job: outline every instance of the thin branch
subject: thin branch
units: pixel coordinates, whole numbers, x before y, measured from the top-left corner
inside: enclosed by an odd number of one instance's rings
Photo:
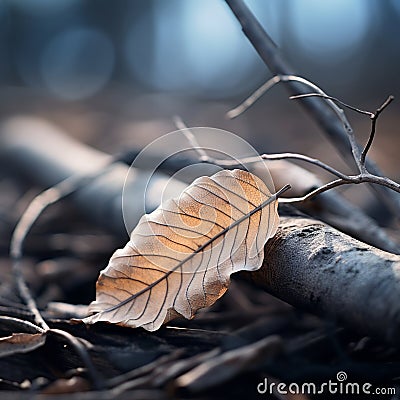
[[[49,327],[41,315],[34,299],[23,277],[21,266],[21,260],[23,256],[23,245],[32,227],[46,208],[87,184],[87,182],[96,177],[101,175],[107,167],[116,161],[116,158],[109,157],[107,162],[101,171],[97,171],[84,175],[73,175],[63,180],[56,185],[42,192],[32,200],[20,218],[12,234],[10,246],[10,257],[13,262],[12,268],[20,294],[22,298],[34,316],[35,323],[45,330],[49,330]]]
[[[53,204],[84,186],[91,180],[97,177],[104,172],[105,169],[114,162],[114,158],[110,158],[110,161],[105,165],[101,171],[96,171],[91,174],[83,175],[73,175],[63,180],[59,183],[44,191],[39,194],[31,201],[19,220],[13,232],[10,247],[10,257],[14,260],[19,260],[23,254],[23,248],[24,242],[33,225],[47,207]]]
[[[375,136],[377,119],[384,109],[394,100],[394,96],[390,95],[385,101],[376,111],[375,114],[371,113],[371,130],[368,141],[366,145],[361,154],[360,160],[362,165],[365,166],[366,157],[369,150],[371,146]]]
[[[302,154],[294,153],[263,154],[260,156],[247,157],[231,160],[217,159],[208,155],[204,148],[200,146],[195,136],[181,118],[179,118],[179,125],[177,124],[178,129],[182,130],[182,132],[196,151],[200,157],[200,162],[208,163],[223,167],[242,167],[247,164],[251,164],[261,162],[264,160],[274,161],[272,160],[294,159],[306,162],[317,166],[342,179],[346,179],[348,176],[342,173],[330,166],[317,159]],[[173,122],[176,122],[175,118]]]
[[[314,165],[323,169],[332,174],[342,179],[346,179],[347,176],[334,168],[323,162],[317,159],[304,155],[296,153],[278,153],[276,154],[262,154],[261,157],[263,159],[272,161],[274,160],[293,159],[303,161]]]
[[[263,160],[267,160],[271,161],[278,160],[291,159],[303,161],[321,168],[334,175],[342,179],[346,179],[347,175],[344,174],[332,167],[326,164],[319,160],[302,154],[294,153],[277,153],[275,154],[263,154],[260,156],[249,157],[236,160],[220,160],[212,158],[209,158],[208,162],[213,163],[219,166],[224,167],[230,167],[241,166],[254,163],[260,162]]]
[[[102,170],[86,175],[74,175],[65,179],[58,184],[44,191],[38,195],[32,200],[19,220],[15,229],[12,235],[10,247],[10,256],[13,262],[12,268],[19,292],[22,298],[28,307],[34,318],[36,325],[45,332],[53,332],[64,337],[76,351],[82,360],[87,369],[89,374],[92,379],[94,387],[98,389],[102,387],[102,383],[86,349],[82,345],[80,341],[66,331],[51,329],[42,316],[32,295],[24,279],[21,266],[21,262],[23,255],[23,245],[27,236],[35,222],[46,208],[85,185],[88,181],[102,174],[105,168],[117,160],[110,157]]]
[[[12,267],[13,269],[13,273],[15,277],[17,285],[18,290],[21,296],[28,307],[30,312],[34,317],[35,322],[39,327],[45,331],[47,331],[50,329],[48,325],[43,318],[31,293],[23,277],[22,270],[20,264],[20,260],[15,260]]]
[[[336,187],[351,184],[355,184],[368,183],[380,185],[388,188],[400,194],[400,184],[389,179],[390,178],[378,177],[368,173],[364,174],[349,176],[344,179],[338,179],[327,183],[301,197],[293,198],[280,198],[279,201],[281,203],[295,203],[304,202],[312,199],[319,194],[320,194]]]
[[[301,197],[293,198],[281,198],[279,202],[282,203],[295,203],[304,202],[312,199],[317,196],[317,195],[339,186],[350,184],[355,182],[353,182],[341,179],[337,179],[337,180],[332,181],[316,189]]]
[[[297,75],[284,58],[273,41],[256,18],[242,0],[225,0],[228,5],[238,20],[242,27],[243,32],[249,40],[255,49],[274,75]],[[353,136],[349,136],[348,134],[338,122],[334,115],[324,102],[321,102],[316,99],[308,98],[310,99],[301,99],[301,103],[326,133],[346,161],[350,166],[354,165],[355,159],[360,160],[361,152],[361,148],[356,142]],[[377,187],[377,191],[382,201],[392,210],[394,215],[398,216],[400,213],[400,196],[387,189]],[[366,161],[366,168],[377,177],[383,175],[376,165],[367,158]],[[291,94],[301,94],[306,92],[293,82],[288,82],[287,88]],[[357,167],[359,171],[364,169],[364,166],[358,163]],[[360,157],[351,157],[349,150],[354,154]],[[351,143],[349,146],[349,138]]]
[[[243,113],[249,108],[261,97],[269,90],[278,83],[283,81],[281,76],[274,76],[266,82],[254,92],[246,99],[240,104],[226,113],[226,118],[233,119],[239,116]]]
[[[340,104],[345,107],[356,112],[372,117],[374,114],[371,112],[360,109],[350,105],[342,101],[337,98],[319,93],[308,93],[306,94],[302,94],[290,96],[289,99],[293,100],[294,99],[298,99],[312,97],[321,97],[325,99],[329,99],[335,102]]]
[[[105,387],[102,380],[93,363],[87,350],[80,340],[66,331],[58,329],[50,329],[49,332],[60,336],[67,340],[73,348],[82,361],[87,370],[90,377],[93,383],[94,389],[99,390]]]
[[[360,163],[365,169],[365,163],[367,154],[372,144],[376,131],[376,126],[377,120],[379,116],[386,107],[394,100],[394,96],[390,95],[381,106],[377,109],[375,113],[357,108],[346,103],[334,97],[319,93],[309,93],[307,94],[303,94],[290,96],[290,99],[298,99],[310,97],[321,97],[325,99],[329,99],[344,106],[345,107],[361,114],[370,116],[371,122],[371,129],[368,141],[360,156]]]
[[[360,173],[365,172],[360,161],[361,156],[359,148],[355,138],[353,130],[343,110],[335,104],[332,97],[326,94],[323,90],[313,83],[306,79],[295,75],[281,75],[272,78],[267,82],[240,105],[226,114],[229,116],[237,116],[244,112],[250,106],[262,95],[276,84],[280,82],[299,82],[316,91],[319,96],[324,99],[329,106],[335,113],[342,123],[344,128],[347,133],[351,148],[354,160]],[[306,93],[307,94],[302,94],[293,96],[290,98],[294,98],[313,97]]]
[[[281,198],[277,201],[281,203],[295,203],[304,202],[313,198],[317,195],[339,186],[351,184],[369,183],[379,185],[400,193],[400,184],[386,177],[382,177],[371,174],[366,170],[357,175],[351,176],[343,173],[317,159],[309,157],[305,155],[293,153],[264,154],[260,156],[247,157],[233,160],[226,160],[216,159],[207,155],[205,149],[200,147],[194,135],[181,119],[181,124],[185,127],[183,131],[190,134],[191,142],[204,152],[205,156],[201,161],[211,163],[223,167],[242,167],[248,164],[260,162],[263,160],[271,160],[269,161],[288,159],[294,159],[303,161],[317,166],[338,177],[339,179],[329,182],[301,197],[293,198]]]
[[[2,323],[7,323],[12,324],[19,327],[20,328],[24,328],[26,331],[31,332],[33,331],[39,333],[45,333],[46,331],[39,326],[30,322],[30,321],[23,320],[15,317],[5,316],[0,316],[0,321],[4,322]]]
[[[257,19],[242,0],[225,0],[242,27],[243,32],[251,43],[262,59],[274,75],[280,76],[285,75],[297,75],[295,71],[287,62],[283,57],[276,45]],[[338,147],[342,155],[346,157],[350,148],[347,135],[334,117],[331,111],[324,102],[321,102],[316,99],[305,99],[301,102],[312,115]],[[306,93],[304,89],[300,88],[293,82],[288,82],[287,89],[293,94]],[[354,160],[347,158],[350,164],[354,164]]]
[[[34,299],[23,277],[21,265],[21,261],[23,254],[23,246],[26,238],[32,227],[42,213],[49,205],[53,204],[62,198],[76,190],[79,186],[83,184],[82,177],[73,176],[64,180],[58,184],[42,192],[32,200],[20,218],[13,232],[10,247],[10,256],[13,262],[12,267],[20,295],[32,313],[36,324],[45,330],[49,330],[50,328],[41,315]]]
[[[197,140],[195,136],[179,116],[174,116],[173,119],[174,124],[176,125],[177,129],[181,130],[184,135],[192,146],[194,150],[198,153],[199,157],[202,162],[208,162],[209,157],[205,151],[200,145]]]
[[[338,177],[338,178],[345,179],[348,177],[339,171],[317,159],[302,154],[296,153],[277,153],[275,154],[262,154],[261,156],[257,156],[239,159],[240,160],[221,160],[210,158],[208,162],[213,163],[222,167],[226,167],[228,166],[232,167],[236,166],[240,166],[248,164],[260,162],[263,160],[270,160],[268,161],[291,159],[303,161],[313,165],[317,166]]]
[[[243,102],[235,108],[227,112],[226,116],[231,119],[240,115],[244,112],[272,87],[281,82],[298,82],[316,91],[318,96],[324,98],[329,106],[335,113],[343,124],[343,126],[347,132],[351,132],[352,130],[351,126],[343,110],[337,106],[331,97],[326,94],[323,90],[312,82],[302,77],[294,75],[278,75],[270,79],[252,94]],[[296,97],[300,98],[306,95],[301,94],[290,97]]]

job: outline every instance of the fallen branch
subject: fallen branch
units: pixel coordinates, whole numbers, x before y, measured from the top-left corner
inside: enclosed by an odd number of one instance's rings
[[[360,332],[375,336],[395,344],[400,344],[400,257],[374,248],[358,241],[316,220],[298,217],[282,217],[277,235],[269,241],[265,249],[265,260],[262,268],[252,273],[250,279],[281,299],[289,303],[326,316],[332,316],[342,323],[351,326]]]

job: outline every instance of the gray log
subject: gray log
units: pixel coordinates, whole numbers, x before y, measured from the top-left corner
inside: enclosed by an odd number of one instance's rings
[[[261,269],[251,274],[251,280],[279,298],[291,304],[322,315],[330,316],[362,333],[378,337],[390,343],[400,344],[400,256],[385,252],[358,241],[316,220],[299,217],[282,217],[277,235],[266,244],[264,264]]]
[[[86,175],[102,169],[110,162],[111,156],[83,144],[68,136],[57,127],[41,119],[29,117],[15,117],[3,123],[0,127],[0,164],[2,168],[18,174],[22,174],[36,184],[44,188],[50,187],[73,175]],[[72,200],[82,213],[97,224],[109,230],[121,237],[127,237],[130,232],[144,213],[153,211],[160,203],[164,188],[168,185],[168,190],[179,194],[187,185],[171,178],[161,173],[151,174],[151,171],[145,171],[134,169],[128,174],[128,167],[122,163],[115,163],[107,168],[96,178],[72,195]],[[133,200],[125,203],[124,215],[128,216],[126,230],[122,210],[122,195],[124,186],[126,197]],[[144,197],[146,192],[152,195]]]

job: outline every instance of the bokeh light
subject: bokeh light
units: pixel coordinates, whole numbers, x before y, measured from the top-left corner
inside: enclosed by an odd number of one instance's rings
[[[204,0],[200,2],[193,0],[172,0],[168,2],[157,0],[154,8],[150,8],[139,17],[135,16],[126,35],[125,53],[132,75],[146,85],[159,90],[190,90],[191,93],[208,97],[222,97],[240,93],[252,87],[267,70],[242,33],[239,25],[225,3],[213,0]],[[279,3],[275,0],[264,4],[254,0],[249,3],[261,20],[267,19],[274,34],[278,35],[278,21],[275,4]],[[148,43],[143,41],[151,36]]]
[[[79,6],[80,0],[7,0],[10,5],[15,8],[24,13],[29,14],[33,16],[43,17],[44,15],[49,16],[67,11],[69,9]]]
[[[41,69],[44,81],[50,91],[62,98],[70,100],[74,100],[84,98],[94,94],[104,87],[110,79],[114,65],[114,48],[112,43],[108,37],[98,30],[83,28],[78,28],[69,30],[58,35],[49,43],[43,54],[41,65]]]
[[[109,83],[116,82],[140,91],[173,92],[204,99],[225,99],[244,96],[266,80],[271,74],[242,32],[239,24],[224,0],[140,0],[133,2],[118,0],[112,3],[77,0],[0,0],[0,57],[5,61],[0,66],[0,81],[14,80],[12,84],[16,83],[47,90],[53,95],[70,100],[87,98],[108,87]],[[397,75],[399,56],[391,55],[389,66],[383,58],[396,52],[396,39],[400,33],[399,25],[400,0],[391,0],[377,4],[376,0],[244,0],[273,39],[282,49],[283,53],[299,67],[299,72],[307,71],[316,79],[333,79],[337,67],[342,66],[346,73],[338,72],[343,87],[359,79],[361,66],[367,77],[371,75],[372,64],[365,62],[381,52],[387,52],[378,56],[386,66],[385,74]],[[386,42],[377,46],[383,36]]]
[[[301,51],[306,52],[313,57],[322,57],[326,56],[329,61],[342,59],[348,56],[365,38],[371,23],[370,18],[373,10],[371,4],[367,8],[365,0],[339,0],[331,1],[309,0],[290,0],[290,8],[292,13],[291,20],[293,24],[293,32],[300,46]]]

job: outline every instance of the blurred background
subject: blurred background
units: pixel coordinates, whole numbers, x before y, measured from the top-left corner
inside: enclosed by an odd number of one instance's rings
[[[105,151],[114,152],[126,146],[142,147],[153,139],[175,129],[171,117],[178,113],[189,126],[210,126],[229,130],[245,138],[261,152],[296,151],[319,157],[343,170],[349,171],[318,128],[295,102],[289,100],[283,86],[275,87],[242,116],[232,121],[225,119],[225,112],[235,106],[271,76],[269,72],[241,31],[238,23],[223,0],[116,0],[112,2],[104,0],[0,0],[0,115],[2,119],[15,114],[38,115],[58,124],[70,134]],[[318,84],[331,95],[355,106],[374,111],[389,94],[400,95],[400,0],[246,0],[248,4],[300,75]],[[396,100],[385,112],[378,124],[378,134],[371,154],[389,176],[399,179],[398,158],[399,142],[398,138],[399,104]],[[349,112],[349,116],[361,143],[365,143],[369,130],[369,118]],[[356,201],[367,203],[371,200],[368,190],[358,188],[342,188]]]

